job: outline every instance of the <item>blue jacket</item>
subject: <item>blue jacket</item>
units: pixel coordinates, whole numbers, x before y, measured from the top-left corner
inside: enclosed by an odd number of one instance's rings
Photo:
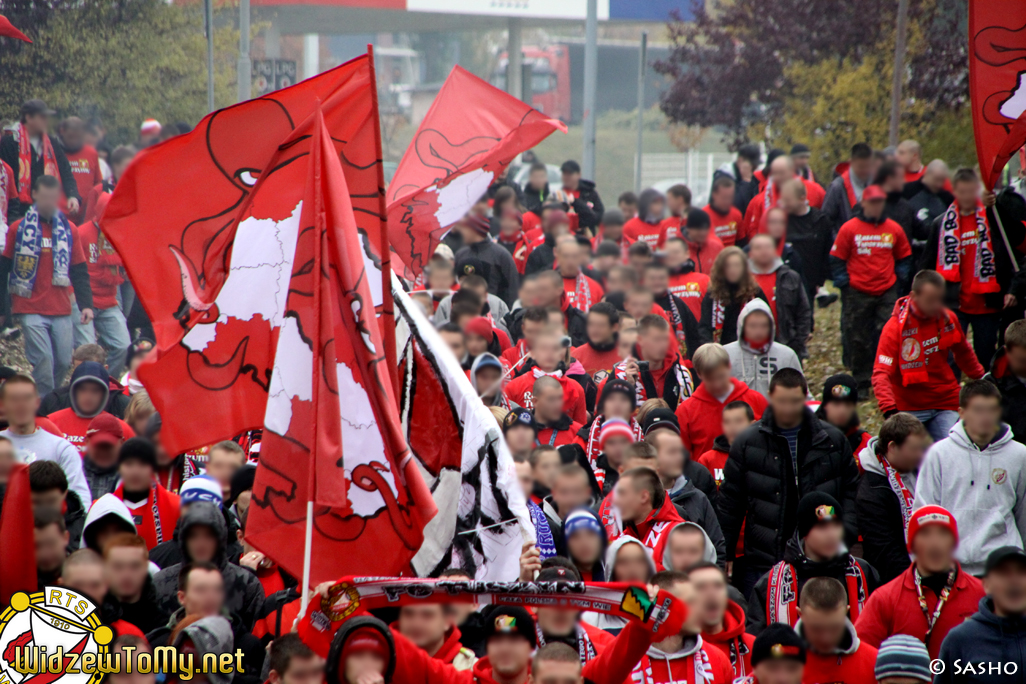
[[[948,633],[941,646],[939,659],[944,665],[944,671],[936,675],[933,684],[949,684],[974,682],[1000,684],[1013,684],[1026,682],[1026,669],[1023,665],[1026,661],[1026,616],[1014,617],[1000,617],[994,614],[992,598],[986,596],[980,600],[978,612]]]

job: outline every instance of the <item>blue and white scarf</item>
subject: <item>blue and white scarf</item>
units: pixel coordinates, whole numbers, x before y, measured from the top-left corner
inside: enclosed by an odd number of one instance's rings
[[[33,293],[43,246],[43,236],[38,212],[36,206],[32,205],[19,224],[15,238],[13,257],[13,266],[9,280],[9,289],[12,294],[29,299]],[[58,210],[51,221],[53,268],[52,285],[59,287],[69,287],[71,283],[69,275],[72,244],[72,234],[70,225],[63,213]]]
[[[536,547],[538,548],[541,561],[557,555],[554,540],[548,520],[540,507],[528,499],[527,506],[536,530]]]

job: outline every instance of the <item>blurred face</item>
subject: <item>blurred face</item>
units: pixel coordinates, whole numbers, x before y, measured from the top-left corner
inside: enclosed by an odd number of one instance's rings
[[[649,203],[648,208],[648,213],[645,219],[651,222],[660,220],[663,218],[665,211],[665,204],[663,199],[658,198]]]
[[[430,654],[437,650],[445,639],[446,632],[450,626],[442,605],[423,605],[407,606],[400,608],[398,624],[399,632],[408,638],[416,645]]]
[[[105,562],[105,571],[110,590],[120,601],[133,600],[142,593],[148,573],[148,555],[144,549],[134,547],[120,546],[109,549]]]
[[[903,190],[904,184],[905,170],[904,165],[898,167],[894,173],[884,179],[884,181],[881,185],[885,192],[891,193]]]
[[[466,353],[465,341],[463,334],[449,331],[441,331],[440,334],[443,340],[453,352],[457,360],[462,359]]]
[[[722,572],[712,568],[703,568],[689,572],[697,597],[697,609],[700,614],[701,623],[704,630],[721,626],[728,603],[727,584]]]
[[[843,605],[833,609],[821,610],[810,604],[800,608],[800,612],[804,634],[812,650],[821,654],[828,654],[839,645],[846,630],[847,605]]]
[[[666,330],[661,330],[655,327],[651,327],[644,331],[639,333],[638,338],[639,346],[643,360],[656,363],[662,363],[666,357],[670,346],[671,340],[670,333]]]
[[[185,538],[185,545],[190,561],[210,562],[215,558],[218,548],[219,540],[214,531],[205,525],[194,525],[189,530]]]
[[[66,551],[70,536],[67,531],[61,532],[56,524],[51,524],[42,529],[35,528],[34,534],[36,562],[39,570],[48,573],[58,570],[63,563],[67,555]]]
[[[251,490],[247,490],[240,493],[236,499],[235,506],[239,513],[240,517],[245,517],[247,511],[251,500],[252,492]]]
[[[224,601],[224,585],[221,573],[215,570],[194,569],[189,573],[184,592],[179,589],[178,596],[180,604],[186,608],[186,614],[193,615],[211,616],[220,614]]]
[[[745,265],[743,259],[740,255],[735,255],[728,258],[724,263],[724,277],[730,283],[735,284],[740,282],[745,273]]]
[[[749,250],[749,257],[753,264],[761,270],[768,269],[775,261],[777,257],[775,246],[772,240],[759,236],[759,239],[752,239]],[[779,223],[783,223],[786,229],[786,220],[781,212],[771,212],[769,219],[770,224],[775,220]]]
[[[961,210],[966,212],[975,210],[980,193],[980,182],[975,181],[962,181],[958,182],[953,185],[953,192],[956,202]]]
[[[814,525],[804,541],[806,552],[814,554],[822,559],[828,559],[836,557],[840,551],[843,543],[844,531],[843,523],[834,521],[832,522],[824,522]]]
[[[61,511],[66,497],[66,492],[63,492],[59,489],[55,488],[44,492],[32,492],[31,495],[33,509],[38,510],[47,509]]]
[[[489,639],[487,645],[487,655],[495,673],[505,678],[512,678],[524,672],[528,666],[532,650],[531,644],[524,637],[509,635],[496,635]]]
[[[557,282],[551,278],[542,278],[537,281],[538,290],[539,304],[548,307],[552,307],[559,308],[560,301],[563,293],[564,292],[562,282]]]
[[[742,408],[737,409],[724,410],[722,416],[722,426],[723,432],[729,444],[733,444],[735,440],[751,423],[748,418],[747,412]]]
[[[779,205],[789,214],[803,214],[807,203],[806,198],[799,196],[793,183],[789,183],[781,189]]]
[[[535,306],[540,304],[540,299],[538,293],[538,285],[537,281],[531,280],[524,280],[518,293],[521,303],[525,306]]]
[[[865,159],[855,159],[851,160],[850,165],[851,174],[865,182],[868,181],[873,171],[874,163],[872,158]]]
[[[993,598],[995,609],[1005,615],[1021,615],[1026,613],[1026,564],[1013,560],[1009,560],[992,569],[983,580],[985,592]]]
[[[624,455],[627,449],[632,443],[630,439],[624,436],[617,435],[611,436],[604,442],[603,451],[610,465],[614,467],[618,467],[622,463]]]
[[[602,406],[603,415],[607,418],[614,417],[618,417],[629,421],[633,411],[632,405],[630,399],[621,392],[615,392],[609,394]]]
[[[669,285],[669,276],[667,271],[661,268],[650,268],[645,270],[643,281],[643,286],[655,295],[660,296],[664,294],[668,289]]]
[[[837,427],[842,428],[846,428],[850,423],[856,411],[856,404],[852,402],[842,401],[832,401],[823,405],[828,422]]]
[[[537,339],[534,346],[531,349],[531,356],[540,368],[548,372],[554,371],[565,354],[565,351],[560,338],[554,335],[546,335]]]
[[[613,575],[615,581],[624,582],[647,582],[651,575],[651,568],[646,550],[638,543],[631,542],[623,545],[618,551],[614,562]]]
[[[472,333],[465,334],[467,352],[472,357],[476,357],[486,352],[490,341],[485,339],[485,338]]]
[[[583,475],[561,475],[556,478],[555,485],[552,490],[552,496],[562,517],[566,516],[569,512],[578,507],[588,505],[591,499],[591,490],[588,478]]]
[[[956,544],[954,536],[947,528],[940,525],[933,524],[921,527],[912,542],[912,549],[915,556],[916,563],[920,568],[920,572],[924,574],[934,574],[946,571],[950,569]]]
[[[800,684],[803,677],[804,666],[801,662],[790,659],[772,660],[763,660],[753,668],[757,681],[761,684]]]
[[[637,212],[637,205],[634,203],[624,202],[620,202],[618,206],[623,214],[625,219],[628,220],[636,216]]]
[[[867,199],[864,197],[861,202],[864,215],[868,218],[875,219],[879,218],[882,214],[884,209],[885,203],[885,199]]]
[[[581,258],[581,249],[574,238],[568,236],[560,239],[555,250],[555,255],[557,260],[560,273],[565,276],[570,277],[574,277],[579,274],[582,261]]]
[[[228,499],[231,489],[231,479],[235,472],[245,464],[245,454],[218,448],[214,448],[209,451],[206,472],[221,484],[223,496]]]
[[[959,414],[965,425],[967,433],[971,436],[975,435],[983,437],[992,435],[997,432],[1001,417],[1001,405],[999,400],[994,397],[977,396],[972,398],[965,408],[959,408]]]
[[[622,359],[632,356],[634,347],[637,341],[637,333],[636,328],[627,332],[626,328],[619,335],[617,345],[617,354]]]
[[[703,246],[707,243],[710,233],[710,228],[686,228],[687,240],[698,246]]]
[[[789,157],[781,156],[774,160],[770,169],[770,176],[773,182],[776,187],[782,187],[784,183],[793,178],[795,174],[793,163]]]
[[[912,146],[899,145],[896,151],[895,158],[903,167],[917,169],[920,164],[921,164],[919,154],[913,150]]]
[[[135,459],[130,459],[123,462],[119,465],[119,473],[126,491],[137,492],[148,490],[153,479],[154,470],[148,463]]]
[[[586,567],[591,565],[600,560],[602,552],[602,541],[599,535],[590,530],[581,530],[576,532],[567,539],[567,545],[571,560],[576,564]]]
[[[530,172],[529,181],[528,181],[532,188],[539,190],[543,189],[547,181],[547,172],[543,169],[539,169]]]
[[[660,475],[664,480],[677,479],[682,475],[685,461],[685,452],[681,437],[672,431],[663,429],[655,433],[657,438],[657,469]]]
[[[533,492],[534,478],[530,464],[526,462],[515,462],[514,464],[519,484],[526,500],[528,500]]]
[[[65,147],[72,151],[79,151],[85,143],[85,133],[83,123],[73,123],[60,127],[60,138]]]
[[[632,318],[639,320],[652,311],[653,301],[653,293],[649,291],[644,292],[632,290],[625,299],[625,308]]]
[[[44,218],[49,219],[55,214],[58,208],[60,199],[61,191],[59,187],[53,188],[42,186],[32,192],[32,197],[40,215]]]
[[[778,386],[771,391],[769,401],[774,413],[774,417],[778,425],[786,428],[795,426],[801,423],[804,411],[806,397],[801,388],[789,388]]]
[[[787,212],[780,208],[776,208],[767,213],[767,234],[775,240],[782,240],[786,235],[788,216]]]
[[[126,652],[120,648],[112,649],[114,654],[120,658],[121,662],[132,661],[131,673],[124,672],[129,668],[122,668],[122,672],[118,673],[112,672],[105,676],[105,680],[111,684],[154,684],[156,681],[156,673],[152,672],[148,674],[140,673],[138,666],[138,659],[141,653],[152,654],[148,646],[144,646],[137,650],[130,652]]]
[[[25,125],[31,136],[32,135],[37,135],[41,133],[45,133],[49,127],[49,117],[44,113],[40,113],[36,114],[28,115],[25,118]]]
[[[918,469],[925,455],[926,450],[931,442],[928,435],[912,434],[905,439],[904,443],[899,446],[893,443],[889,444],[886,455],[888,462],[901,473],[910,472]]]
[[[938,164],[928,166],[922,178],[922,182],[933,192],[937,192],[945,186],[951,176],[949,170],[945,165]]]
[[[620,269],[614,269],[610,271],[607,281],[607,292],[625,292],[629,290],[632,284],[624,270]]]
[[[688,609],[688,615],[682,628],[681,632],[685,634],[699,634],[702,629],[700,614],[697,608],[697,600],[698,596],[693,585],[690,581],[675,583],[670,591],[673,596],[687,605]]]
[[[0,484],[6,484],[9,479],[11,470],[16,462],[16,455],[12,444],[6,440],[0,440]]]
[[[922,286],[919,292],[912,292],[913,301],[919,312],[925,317],[930,318],[939,316],[943,312],[944,304],[944,289],[928,283]]]
[[[532,429],[525,427],[516,427],[509,430],[505,436],[508,445],[512,453],[524,455],[528,454],[534,446],[535,434]]]
[[[364,650],[349,655],[345,661],[344,674],[347,684],[361,684],[365,681],[375,681],[368,678],[372,675],[383,675],[386,669],[387,664],[383,658],[375,652]]]
[[[681,267],[689,258],[689,251],[685,242],[676,240],[667,242],[664,251],[664,262],[669,268],[674,269]]]
[[[534,479],[551,490],[554,487],[557,474],[561,464],[561,460],[557,451],[547,451],[539,454],[536,465],[534,469]]]
[[[577,190],[580,181],[581,175],[579,172],[573,172],[567,173],[565,172],[561,174],[564,187],[569,190]]]
[[[619,258],[615,256],[597,256],[592,261],[592,268],[603,274],[608,274],[619,262]]]
[[[105,388],[94,382],[81,382],[74,388],[75,401],[82,413],[89,415],[99,412],[107,395]]]
[[[609,318],[605,315],[601,313],[592,312],[587,315],[587,335],[589,340],[595,344],[607,344],[612,341],[613,335],[615,331],[614,326],[609,322]]]
[[[680,217],[690,209],[688,202],[683,197],[679,197],[671,193],[668,193],[666,199],[667,206],[672,216]]]
[[[700,375],[703,384],[705,384],[708,391],[713,397],[719,397],[731,391],[733,386],[731,370],[729,364],[722,364]]]
[[[1005,345],[1006,355],[1010,369],[1015,376],[1026,377],[1026,347],[1014,346]],[[4,448],[4,444],[0,444],[0,451]]]
[[[734,201],[736,188],[733,184],[720,186],[714,190],[711,196],[713,207],[721,213],[728,212]]]
[[[537,612],[537,622],[543,633],[550,636],[568,636],[573,633],[580,614],[580,612],[575,610],[548,608],[539,608]]]
[[[743,330],[743,335],[746,341],[754,343],[763,344],[770,339],[772,327],[769,316],[760,311],[756,311],[749,314],[745,319]]]
[[[428,284],[430,289],[446,290],[450,289],[454,281],[454,275],[452,269],[439,266],[434,266],[428,276]]]
[[[613,222],[602,224],[602,233],[605,239],[614,240],[614,241],[619,240],[623,232],[623,224],[618,222],[613,221]]]
[[[293,656],[290,660],[287,671],[280,675],[272,670],[270,674],[270,681],[274,684],[322,684],[324,677],[325,661],[317,656],[309,658],[301,658]]]
[[[65,567],[61,581],[64,586],[83,593],[95,600],[102,600],[107,594],[108,586],[104,577],[103,565],[99,563],[85,563]]]
[[[535,391],[534,401],[536,418],[539,422],[547,424],[557,421],[563,416],[563,399],[564,395],[562,387],[549,387]]]
[[[4,388],[3,401],[5,414],[9,423],[13,425],[25,425],[34,423],[34,418],[39,407],[40,401],[35,386],[28,383],[5,384]]]
[[[648,492],[636,487],[631,477],[621,477],[616,484],[614,491],[614,501],[624,520],[634,521],[643,519],[651,512],[652,507]]]
[[[576,663],[546,660],[538,662],[536,670],[529,677],[530,684],[582,684],[584,680],[580,663]]]
[[[692,566],[702,561],[705,553],[705,537],[700,530],[690,526],[678,527],[671,535],[669,542],[671,554],[671,562],[674,570],[685,571]]]

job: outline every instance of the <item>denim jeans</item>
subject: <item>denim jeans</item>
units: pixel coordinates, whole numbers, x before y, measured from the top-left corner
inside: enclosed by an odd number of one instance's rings
[[[131,343],[125,317],[118,305],[105,309],[95,309],[93,321],[84,325],[80,321],[80,311],[77,304],[73,302],[74,340],[74,348],[87,344],[98,343],[107,351],[107,360],[108,372],[112,378],[119,379],[124,370],[126,357]]]
[[[36,314],[17,314],[14,319],[21,327],[25,342],[26,357],[32,366],[32,375],[36,382],[40,396],[44,396],[57,387],[63,384],[71,364],[73,337],[72,316],[51,316]]]
[[[919,410],[921,411],[908,411],[923,423],[934,442],[947,438],[950,429],[956,424],[959,419],[958,412],[950,410]]]

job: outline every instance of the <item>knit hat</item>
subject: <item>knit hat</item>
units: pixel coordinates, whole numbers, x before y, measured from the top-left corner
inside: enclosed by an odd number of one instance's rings
[[[140,135],[159,135],[162,129],[162,127],[159,121],[153,118],[147,118],[142,123],[140,129]]]
[[[120,420],[111,414],[104,411],[90,421],[86,434],[86,439],[89,444],[118,444],[122,442],[124,438],[124,432]]]
[[[561,209],[553,209],[545,216],[543,226],[544,232],[550,233],[552,228],[562,223],[569,223],[568,213]]]
[[[483,613],[484,623],[483,630],[486,643],[492,636],[503,635],[519,635],[526,639],[534,649],[537,645],[537,637],[533,618],[527,610],[518,606],[495,606]]]
[[[563,528],[564,538],[567,539],[577,532],[584,530],[589,530],[600,536],[600,538],[604,538],[606,533],[604,527],[592,511],[586,508],[583,508],[572,511],[563,523]]]
[[[231,481],[231,488],[229,505],[233,505],[239,495],[246,491],[251,491],[254,486],[256,470],[256,466],[244,465],[233,474]]]
[[[483,236],[488,236],[490,233],[490,222],[485,218],[479,215],[472,213],[467,213],[462,222],[463,224]]]
[[[877,681],[893,677],[917,679],[926,682],[931,682],[933,678],[930,667],[931,661],[928,650],[920,640],[912,636],[904,634],[897,634],[884,640],[877,651],[877,658],[874,669],[874,676]]]
[[[790,152],[790,156],[809,155],[811,152],[810,148],[805,144],[801,143],[797,143],[792,146]]]
[[[708,213],[701,209],[690,209],[687,215],[686,224],[686,228],[691,229],[709,229],[711,226],[711,220]]]
[[[596,247],[594,256],[597,258],[604,257],[609,257],[620,258],[622,254],[620,246],[611,240],[603,240]]]
[[[636,407],[637,397],[635,387],[625,380],[617,378],[611,378],[606,381],[599,399],[596,405],[599,413],[603,413],[604,403],[609,396],[614,393],[620,393],[626,396],[630,401],[632,414]]]
[[[823,492],[811,492],[800,499],[797,509],[797,529],[799,538],[804,539],[809,533],[813,527],[821,523],[831,522],[842,524],[840,505],[835,498]]]
[[[752,667],[767,659],[789,659],[798,661],[804,664],[806,660],[806,648],[803,639],[788,625],[780,623],[774,623],[766,627],[756,638],[752,646],[751,659]]]
[[[646,416],[643,426],[643,434],[646,436],[656,429],[669,429],[680,435],[680,429],[679,422],[673,410],[659,408],[651,411]]]
[[[494,338],[494,331],[491,323],[486,317],[480,316],[470,320],[464,328],[464,333],[468,335],[473,334],[491,342]]]
[[[618,209],[607,209],[602,216],[601,225],[604,226],[614,225],[623,226],[625,223],[624,214]]]
[[[522,407],[518,407],[509,411],[503,421],[503,433],[504,435],[512,429],[516,427],[523,427],[530,428],[537,433],[538,427],[531,411]]]
[[[387,662],[390,656],[391,649],[384,635],[376,629],[370,626],[358,628],[351,633],[342,648],[342,659],[359,652],[371,652],[378,655]]]
[[[133,437],[124,442],[121,447],[118,456],[118,465],[128,460],[137,460],[147,464],[156,470],[157,464],[156,450],[152,442],[145,438],[139,437]]]
[[[183,483],[180,489],[180,502],[182,506],[199,501],[215,504],[219,508],[223,508],[223,495],[221,485],[211,476],[204,474],[191,477]]]
[[[837,374],[830,377],[825,381],[824,386],[822,400],[822,405],[833,401],[841,401],[854,403],[858,403],[858,386],[856,381],[851,375],[845,374]]]
[[[928,505],[914,511],[908,523],[907,536],[907,548],[911,553],[914,538],[921,528],[928,525],[937,525],[942,526],[949,530],[954,537],[957,548],[959,538],[957,522],[952,514],[946,509],[938,505]]]
[[[607,439],[614,436],[622,436],[633,442],[634,440],[634,433],[629,424],[623,418],[612,417],[604,421],[599,432],[599,448],[604,450]]]

